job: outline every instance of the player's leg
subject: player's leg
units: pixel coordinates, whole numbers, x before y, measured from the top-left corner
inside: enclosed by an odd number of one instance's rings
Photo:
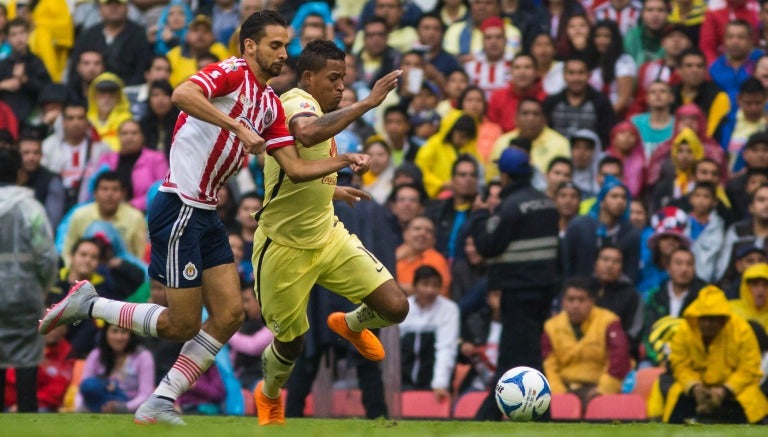
[[[257,230],[254,240],[253,260],[256,283],[256,293],[262,309],[262,315],[267,326],[274,335],[274,339],[262,354],[262,360],[264,379],[257,385],[254,394],[260,425],[281,424],[285,422],[284,408],[280,396],[280,390],[287,381],[293,370],[295,361],[302,351],[304,334],[309,328],[306,311],[309,297],[309,293],[317,278],[313,262],[315,251],[295,249],[274,243]]]
[[[325,251],[328,255],[326,267],[321,274],[317,283],[355,302],[364,302],[359,307],[348,313],[332,313],[328,318],[328,326],[335,332],[351,342],[362,355],[369,360],[378,361],[384,359],[385,353],[382,345],[370,329],[380,328],[403,322],[408,312],[408,302],[405,294],[379,260],[365,248],[356,236],[337,226],[331,243],[327,245]]]

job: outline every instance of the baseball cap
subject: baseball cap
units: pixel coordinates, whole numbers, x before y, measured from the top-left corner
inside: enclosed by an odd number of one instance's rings
[[[523,176],[530,175],[531,171],[530,160],[529,155],[524,151],[515,147],[509,147],[504,150],[499,158],[495,161],[500,173],[505,173],[511,176]]]
[[[410,122],[412,126],[417,126],[423,124],[439,124],[441,117],[436,111],[432,110],[421,110],[410,116]]]
[[[766,252],[762,249],[761,249],[754,245],[748,245],[742,246],[737,248],[734,253],[735,260],[740,260],[748,255],[753,253],[757,253],[761,254],[765,256]]]
[[[194,18],[189,25],[189,29],[200,25],[206,26],[210,31],[212,28],[212,21],[210,17],[206,15],[202,14],[197,14]]]
[[[492,17],[487,18],[481,23],[480,30],[483,32],[491,28],[500,28],[505,31],[504,21],[500,17],[494,16],[490,16]]]
[[[115,81],[110,79],[106,79],[98,82],[94,86],[94,90],[101,92],[115,92],[120,91],[122,85]]]

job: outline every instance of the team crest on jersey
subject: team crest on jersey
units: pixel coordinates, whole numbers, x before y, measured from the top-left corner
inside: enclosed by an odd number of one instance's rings
[[[232,58],[227,59],[219,63],[219,67],[226,71],[227,72],[232,72],[238,70],[239,66],[238,63],[237,58],[232,57]]]
[[[196,267],[192,262],[188,262],[185,267],[183,271],[183,277],[188,280],[194,280],[198,275],[198,271]]]
[[[274,113],[271,108],[267,108],[265,112],[264,119],[264,125],[270,125],[274,120]]]

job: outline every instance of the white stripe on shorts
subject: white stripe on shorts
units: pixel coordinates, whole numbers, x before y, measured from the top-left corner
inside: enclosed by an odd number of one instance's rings
[[[180,210],[178,217],[174,223],[168,245],[166,265],[166,274],[168,287],[173,288],[179,288],[179,281],[178,274],[179,270],[178,259],[178,252],[179,240],[192,214],[193,210],[189,205],[183,204]]]

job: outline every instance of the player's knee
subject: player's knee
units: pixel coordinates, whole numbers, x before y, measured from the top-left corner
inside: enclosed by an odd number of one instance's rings
[[[184,342],[193,338],[201,329],[201,319],[182,318],[174,317],[173,314],[169,314],[167,318],[164,318],[158,321],[158,332],[162,338],[178,342]]]
[[[404,321],[409,311],[409,304],[407,299],[404,294],[398,294],[392,296],[390,300],[387,303],[386,308],[382,308],[379,312],[382,318],[394,324],[398,324]]]
[[[245,315],[242,307],[238,308],[233,308],[231,311],[227,311],[224,320],[223,319],[224,324],[234,332],[238,330],[241,326],[245,319]]]

